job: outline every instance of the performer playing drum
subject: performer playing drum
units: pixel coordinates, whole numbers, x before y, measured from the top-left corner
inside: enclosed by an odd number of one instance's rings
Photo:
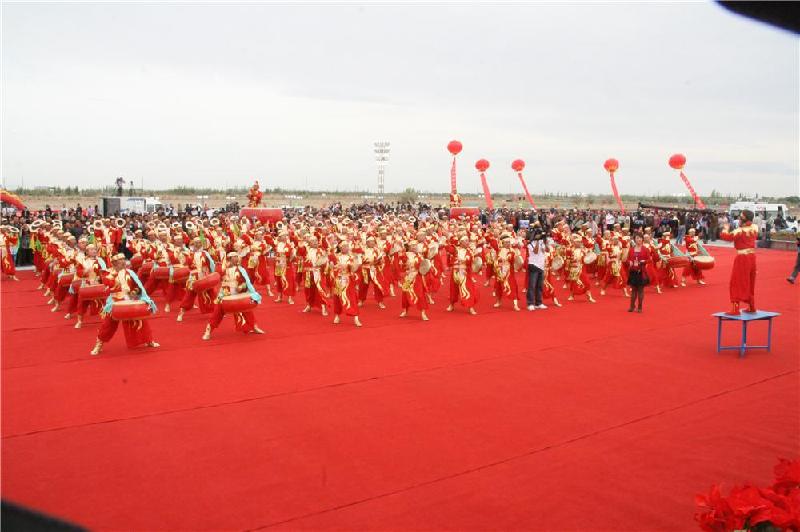
[[[235,330],[245,333],[265,334],[263,330],[258,327],[252,310],[244,310],[232,311],[223,304],[223,299],[232,298],[228,301],[239,303],[238,299],[244,300],[242,307],[247,303],[252,307],[260,303],[261,297],[253,286],[246,271],[240,264],[240,255],[236,252],[228,252],[227,257],[228,263],[223,275],[221,288],[210,319],[202,338],[204,340],[210,340],[212,330],[218,327],[227,313],[233,313]]]
[[[98,355],[101,351],[104,344],[111,340],[116,332],[120,322],[112,316],[112,311],[115,304],[127,305],[133,302],[140,301],[147,304],[147,313],[154,313],[156,309],[155,305],[148,296],[136,274],[131,270],[125,268],[125,255],[117,254],[112,257],[112,271],[105,277],[104,282],[111,290],[102,313],[103,319],[91,355]],[[132,348],[143,345],[155,348],[160,346],[154,340],[148,322],[144,320],[147,314],[123,321],[123,329],[128,347]]]

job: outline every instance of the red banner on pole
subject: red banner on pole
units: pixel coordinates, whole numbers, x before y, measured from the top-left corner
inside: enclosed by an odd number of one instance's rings
[[[623,215],[625,213],[625,209],[621,199],[616,185],[615,180],[614,172],[609,172],[610,176],[612,190],[620,211]]]
[[[522,172],[518,172],[518,176],[524,190],[527,200],[534,209],[536,209],[536,206],[525,182]]]
[[[681,170],[680,176],[690,193],[694,201],[697,208],[702,209],[707,208],[702,200],[698,195],[689,181],[685,174]]]
[[[488,209],[491,210],[493,209],[493,204],[490,191],[488,185],[486,177],[484,172],[481,172],[480,175],[481,179],[481,183],[487,206]]]
[[[456,176],[456,158],[454,155],[451,170],[451,175],[450,173],[451,181],[451,194],[455,195],[456,193],[457,195]]]

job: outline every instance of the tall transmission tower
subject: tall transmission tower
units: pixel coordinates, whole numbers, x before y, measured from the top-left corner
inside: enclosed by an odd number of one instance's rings
[[[374,145],[374,151],[378,172],[378,187],[379,199],[383,200],[385,189],[385,170],[389,160],[390,150],[391,150],[389,141],[377,141],[373,143]]]

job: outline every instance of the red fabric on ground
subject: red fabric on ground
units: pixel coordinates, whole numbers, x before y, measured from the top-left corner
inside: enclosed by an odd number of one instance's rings
[[[646,293],[644,315],[626,313],[627,300],[614,291],[594,305],[581,301],[556,308],[531,313],[489,308],[493,300],[485,289],[475,318],[463,311],[444,313],[446,294],[439,294],[426,323],[415,317],[399,319],[399,297],[386,299],[388,310],[379,310],[371,300],[360,311],[365,327],[357,329],[347,320],[336,326],[318,314],[301,314],[302,304],[291,306],[266,301],[255,314],[265,336],[241,336],[226,320],[208,343],[200,340],[207,317],[188,312],[182,324],[162,312],[149,323],[163,348],[128,350],[119,334],[98,358],[87,355],[97,331],[96,317],[78,331],[59,314],[51,314],[28,271],[20,283],[2,283],[3,424],[3,497],[100,529],[251,529],[276,525],[293,529],[693,529],[694,495],[717,482],[768,482],[777,456],[798,456],[798,291],[784,280],[795,254],[760,251],[756,299],[761,308],[784,313],[774,322],[772,354],[756,350],[739,360],[734,352],[715,354],[716,322],[709,314],[726,308],[732,250],[714,248],[718,266],[707,274],[708,285]],[[764,340],[766,324],[751,325],[752,342]],[[740,330],[726,323],[726,340],[734,342]]]

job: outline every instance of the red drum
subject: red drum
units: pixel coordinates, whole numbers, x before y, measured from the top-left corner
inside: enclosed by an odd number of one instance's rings
[[[708,270],[713,268],[715,264],[715,259],[711,256],[696,256],[693,260],[694,266],[699,270]]]
[[[130,261],[130,265],[132,270],[138,270],[142,265],[144,261],[144,257],[143,256],[139,254],[134,254],[136,255],[133,255]]]
[[[190,268],[183,266],[177,266],[173,268],[173,281],[184,281],[189,278],[190,272]]]
[[[151,276],[155,279],[160,280],[169,280],[169,266],[157,266],[153,265],[151,272]]]
[[[449,215],[450,219],[457,219],[464,215],[468,219],[474,216],[480,216],[480,209],[476,207],[454,207],[450,209]]]
[[[134,320],[138,320],[146,318],[151,315],[150,308],[145,302],[141,301],[127,300],[129,301],[122,301],[114,302],[112,307],[111,316],[114,319],[119,321]]]
[[[67,273],[62,275],[58,278],[58,286],[69,286],[72,282],[75,274]]]
[[[192,288],[196,293],[198,293],[215,288],[220,282],[221,278],[219,272],[214,272],[195,281]]]
[[[668,266],[673,269],[684,268],[691,265],[691,259],[687,256],[673,256],[668,259]]]
[[[249,293],[242,294],[239,294],[223,297],[221,301],[222,309],[227,313],[243,312],[251,310],[257,306],[257,304],[251,297]]]
[[[74,293],[78,293],[79,290],[82,283],[82,279],[77,279],[73,281],[72,280],[71,286]]]
[[[141,268],[137,274],[141,277],[145,277],[149,276],[153,269],[154,265],[155,264],[151,261],[147,261],[142,264]]]
[[[104,299],[108,296],[109,292],[109,288],[105,285],[101,284],[96,284],[94,285],[85,285],[81,287],[78,291],[79,298],[83,300],[87,300]]]
[[[239,215],[243,218],[257,219],[263,223],[276,223],[282,220],[284,216],[282,209],[278,208],[256,207],[246,207],[241,209]]]
[[[583,259],[584,264],[589,265],[590,265],[596,262],[598,257],[596,253],[592,251],[588,251],[585,255]]]

